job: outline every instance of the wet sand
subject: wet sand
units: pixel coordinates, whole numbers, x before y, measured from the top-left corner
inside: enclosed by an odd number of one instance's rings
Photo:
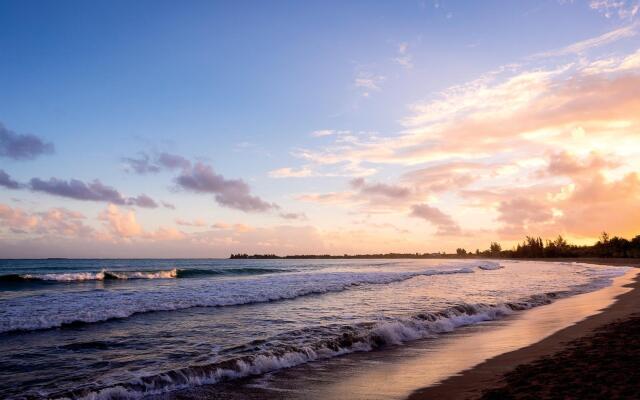
[[[440,335],[435,339],[421,340],[372,352],[351,354],[329,360],[322,360],[258,377],[232,381],[174,392],[162,399],[255,399],[310,400],[339,399],[362,400],[401,400],[413,395],[419,399],[464,398],[466,389],[472,389],[471,398],[478,398],[483,390],[498,385],[500,376],[522,362],[529,362],[537,358],[539,353],[532,353],[523,361],[519,351],[552,337],[557,333],[581,323],[611,306],[620,296],[633,290],[625,285],[633,284],[638,270],[633,270],[624,276],[616,278],[614,284],[603,289],[559,299],[549,305],[539,307],[498,320],[460,328],[453,333]],[[516,354],[507,362],[502,361],[490,367],[488,374],[481,374],[479,379],[464,378],[463,386],[457,387],[459,381],[453,381],[452,386],[446,386],[449,378],[466,370],[477,371],[475,367],[502,355]],[[419,389],[427,387],[428,393],[423,397]],[[438,382],[444,382],[445,386],[432,386]],[[486,377],[495,378],[492,384]],[[554,347],[549,352],[556,352]]]
[[[451,377],[436,385],[417,390],[409,396],[409,400],[439,399],[483,399],[598,398],[626,398],[625,391],[640,389],[639,380],[629,380],[630,373],[637,374],[638,358],[623,356],[617,364],[611,365],[612,359],[625,354],[625,347],[637,352],[638,336],[632,341],[628,333],[640,325],[638,314],[640,302],[640,280],[638,276],[628,285],[632,290],[617,296],[617,301],[605,309],[532,345],[494,357],[472,368]],[[640,267],[640,260],[608,259],[579,259],[574,261],[614,265],[624,265]],[[611,387],[616,379],[628,384],[617,389]]]

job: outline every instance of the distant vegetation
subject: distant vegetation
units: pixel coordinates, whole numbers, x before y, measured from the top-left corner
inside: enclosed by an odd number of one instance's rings
[[[458,248],[455,254],[448,254],[443,252],[433,253],[402,253],[339,255],[298,255],[278,256],[274,254],[256,254],[252,255],[244,254],[231,254],[230,259],[345,259],[390,258],[479,258],[573,258],[592,257],[615,258],[640,258],[640,234],[630,240],[616,236],[611,237],[604,231],[597,242],[593,245],[585,245],[581,246],[569,243],[560,235],[554,240],[544,240],[539,237],[527,236],[523,242],[510,249],[503,250],[501,245],[497,242],[492,242],[487,250],[481,251],[477,249],[474,253],[462,248]]]
[[[616,258],[640,258],[640,235],[636,236],[630,240],[616,236],[610,237],[606,232],[602,232],[600,239],[593,245],[589,246],[579,246],[568,243],[562,236],[558,236],[555,240],[543,242],[541,238],[528,237],[520,244],[511,250],[503,250],[499,252],[500,257],[517,258],[545,258],[568,257],[593,257]]]

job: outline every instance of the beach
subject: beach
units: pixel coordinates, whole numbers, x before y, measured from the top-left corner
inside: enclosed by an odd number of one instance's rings
[[[118,399],[122,397],[320,399],[403,399],[419,388],[429,386],[498,355],[526,347],[611,305],[634,269],[567,261],[553,263],[513,260],[293,260],[123,259],[119,260],[36,260],[4,261],[0,310],[6,318],[0,319],[0,362],[7,367],[0,371],[0,398],[87,398]]]
[[[492,358],[474,367],[432,386],[418,390],[409,396],[409,400],[442,399],[495,399],[586,398],[631,398],[638,392],[637,367],[639,345],[637,332],[640,321],[638,306],[640,302],[640,281],[637,276],[629,286],[632,290],[618,296],[616,302],[598,313],[560,331],[530,346]],[[640,267],[640,260],[618,259],[588,259],[589,263],[608,265],[622,265]]]

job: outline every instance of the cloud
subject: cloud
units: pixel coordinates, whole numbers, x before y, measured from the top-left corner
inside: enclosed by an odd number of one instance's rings
[[[550,221],[553,217],[553,213],[549,205],[533,199],[522,197],[517,197],[512,199],[501,201],[498,210],[500,214],[498,220],[504,222],[507,226],[507,231],[516,231],[520,233],[524,233],[528,224],[533,223],[542,223]]]
[[[144,194],[142,194],[135,197],[131,197],[126,200],[126,204],[129,205],[134,205],[139,207],[148,208],[157,208],[158,204],[151,198]]]
[[[76,179],[72,179],[68,181],[55,178],[51,178],[45,181],[39,178],[31,178],[29,185],[30,189],[37,192],[42,192],[57,196],[75,199],[85,201],[101,201],[121,205],[135,205],[140,207],[153,208],[157,208],[157,203],[152,199],[146,195],[142,194],[136,197],[125,198],[121,193],[114,188],[103,184],[97,179],[90,183],[86,183]]]
[[[158,155],[157,160],[158,164],[168,169],[186,169],[191,167],[191,162],[182,156],[166,153],[163,152]]]
[[[341,192],[315,193],[300,194],[295,198],[299,201],[316,203],[328,205],[339,205],[353,207],[358,207],[359,211],[368,213],[373,212],[388,212],[401,209],[405,209],[408,203],[421,198],[420,194],[408,187],[383,183],[369,183],[363,178],[356,178],[349,181],[350,190]]]
[[[548,175],[555,176],[580,176],[585,174],[592,175],[604,169],[611,169],[619,167],[622,164],[618,161],[608,159],[595,152],[590,153],[586,159],[579,159],[572,155],[567,151],[563,151],[551,155],[546,171]]]
[[[44,154],[49,154],[54,152],[54,148],[53,144],[45,142],[36,136],[31,134],[19,134],[7,129],[4,125],[0,123],[0,157],[5,157],[17,160],[30,160]]]
[[[221,174],[216,174],[210,166],[198,162],[193,167],[183,171],[175,180],[178,186],[183,189],[198,193],[210,193],[215,195],[216,202],[221,205],[247,212],[264,212],[279,208],[273,203],[269,203],[256,196],[252,195],[248,184],[242,180],[238,179],[226,179]]]
[[[624,164],[593,152],[580,157],[565,151],[550,155],[547,165],[533,176],[541,180],[529,181],[527,186],[507,186],[497,187],[486,190],[468,190],[463,192],[466,199],[473,201],[475,205],[489,212],[495,211],[497,222],[501,224],[497,231],[503,239],[518,239],[525,235],[539,235],[551,237],[560,233],[575,237],[586,238],[596,238],[603,229],[624,236],[633,236],[637,234],[637,229],[640,218],[640,209],[636,206],[640,201],[640,178],[636,172],[624,172]]]
[[[163,170],[187,169],[191,167],[191,162],[185,158],[181,156],[164,152],[150,156],[145,153],[140,153],[139,158],[122,158],[123,162],[126,164],[126,170],[131,173],[142,174],[157,173]]]
[[[426,204],[417,204],[412,206],[411,212],[411,216],[423,219],[436,226],[437,230],[436,234],[444,236],[451,235],[457,235],[461,234],[461,230],[459,226],[451,217],[435,207],[430,206]]]
[[[596,37],[587,39],[570,45],[560,49],[536,54],[530,57],[533,58],[545,58],[562,56],[574,54],[582,54],[594,48],[601,47],[623,39],[636,36],[638,33],[636,23],[619,28]]]
[[[0,169],[0,186],[3,187],[10,189],[18,189],[22,186],[16,181],[12,180],[10,176],[3,170]]]
[[[623,20],[627,19],[630,20],[636,16],[640,10],[640,1],[634,0],[591,0],[589,4],[590,8],[599,12],[607,18],[611,18],[615,16]]]
[[[345,192],[329,192],[327,193],[307,193],[301,194],[296,196],[296,200],[307,202],[317,203],[324,204],[339,204],[347,202],[353,199],[353,193]]]
[[[407,172],[402,175],[401,181],[413,184],[422,193],[427,194],[443,192],[461,189],[480,179],[480,174],[497,167],[496,166],[478,163],[468,162],[451,162],[442,164],[435,165]]]
[[[104,185],[97,179],[87,184],[79,180],[73,179],[68,181],[55,178],[51,178],[47,181],[37,178],[30,179],[30,187],[33,191],[44,192],[53,195],[81,200],[102,201],[118,204],[125,204],[125,199],[117,190],[112,187]]]
[[[150,157],[146,153],[141,153],[139,158],[122,158],[122,160],[126,165],[126,170],[129,172],[139,174],[155,173],[160,172],[161,169],[158,165],[154,164]]]
[[[585,236],[596,236],[604,230],[614,232],[619,235],[632,236],[638,234],[638,228],[640,221],[640,178],[637,173],[629,173],[617,180],[608,180],[599,174],[575,182],[575,188],[566,198],[559,201],[557,206],[562,211],[562,215],[558,218],[558,222],[566,231]]]
[[[70,237],[90,237],[94,234],[94,229],[84,224],[85,216],[80,213],[68,210],[64,208],[52,208],[45,212],[40,212],[30,213],[19,208],[14,208],[0,203],[0,221],[2,221],[2,227],[7,228],[14,234],[60,235]]]
[[[153,231],[146,231],[138,221],[136,214],[133,210],[124,210],[113,204],[109,204],[105,210],[104,209],[97,218],[103,222],[106,232],[101,232],[100,239],[115,242],[128,242],[130,243],[142,241],[159,242],[181,240],[186,238],[184,232],[172,227],[160,227]]]
[[[175,210],[176,208],[174,204],[166,202],[161,202],[162,206],[168,209]]]
[[[306,220],[307,218],[305,214],[303,213],[281,213],[279,214],[281,218],[291,220]]]
[[[277,204],[265,202],[257,196],[252,195],[248,184],[240,179],[226,179],[222,175],[215,173],[211,167],[200,162],[193,163],[187,159],[178,155],[163,152],[152,156],[142,153],[139,158],[128,158],[122,159],[127,163],[129,171],[141,174],[156,173],[165,170],[180,170],[180,174],[175,179],[175,183],[182,189],[198,193],[210,193],[215,195],[215,199],[218,204],[247,212],[263,212],[278,208]],[[135,198],[123,199],[113,199],[109,202],[116,204],[125,204],[153,208],[158,207],[157,203],[144,194]],[[272,171],[272,177],[283,177],[289,174],[297,175],[293,170],[284,168],[278,171]],[[173,205],[162,204],[166,207],[174,209]]]
[[[380,91],[382,83],[386,80],[385,76],[379,75],[366,71],[360,71],[356,76],[353,83],[356,89],[359,89],[363,97],[369,97],[372,91]]]
[[[336,142],[313,150],[303,149],[294,154],[310,162],[325,166],[349,163],[356,166],[382,164],[412,165],[421,163],[483,160],[492,157],[511,156],[518,151],[535,156],[553,150],[553,146],[566,146],[583,142],[597,148],[596,141],[606,136],[612,137],[626,135],[629,139],[640,122],[637,116],[640,61],[640,56],[635,54],[622,58],[607,59],[603,67],[603,59],[589,60],[583,58],[578,62],[528,70],[518,65],[508,66],[467,83],[449,88],[436,98],[412,105],[410,115],[402,120],[405,129],[398,134],[363,138],[350,142]],[[607,126],[607,120],[627,123],[615,132]],[[583,139],[578,134],[581,129],[588,132]],[[615,141],[605,145],[615,146]]]
[[[382,183],[368,184],[364,178],[357,178],[350,181],[351,187],[359,191],[360,195],[375,197],[381,197],[395,199],[406,199],[412,194],[411,190],[405,187],[395,185],[391,185]]]
[[[397,49],[397,56],[392,60],[396,63],[400,65],[405,68],[409,69],[413,67],[412,56],[408,53],[408,49],[409,45],[405,42],[403,42],[398,44]]]
[[[108,228],[112,234],[119,238],[129,238],[142,235],[143,229],[137,221],[135,213],[131,210],[123,212],[115,205],[111,204],[100,214],[99,219],[105,221]]]
[[[290,168],[286,167],[284,168],[277,169],[269,172],[269,176],[273,178],[298,178],[309,177],[313,175],[313,171],[307,167],[303,167],[299,169]]]
[[[256,231],[255,227],[240,223],[231,224],[231,223],[220,222],[216,222],[210,227],[218,230],[231,231],[238,233],[244,233]]]
[[[311,132],[311,136],[314,137],[322,137],[327,136],[336,135],[341,131],[336,131],[332,129],[322,129],[320,130],[319,130]]]
[[[427,203],[444,198],[453,202],[471,229],[490,228],[504,237],[526,234],[557,234],[561,232],[578,237],[593,237],[603,229],[631,235],[638,222],[633,204],[638,201],[636,172],[640,171],[640,149],[638,142],[640,123],[640,50],[609,54],[605,57],[591,57],[588,50],[638,35],[634,24],[576,44],[533,60],[529,58],[518,64],[509,64],[469,82],[454,86],[411,106],[409,114],[401,120],[402,130],[395,133],[370,135],[349,135],[348,140],[327,134],[328,143],[311,149],[297,149],[293,154],[305,161],[305,167],[313,171],[337,170],[348,164],[353,170],[361,169],[401,171],[400,177],[392,183],[375,184],[372,178],[353,180],[348,191],[299,194],[297,200],[323,204],[356,207],[371,206],[366,198],[376,198],[386,206],[398,210],[417,203]],[[457,232],[455,221],[447,227],[440,231]]]
[[[207,226],[207,222],[201,219],[198,219],[190,221],[181,219],[176,219],[176,224],[181,226],[196,227],[203,227]]]
[[[122,240],[129,241],[139,240],[158,241],[170,241],[181,240],[187,237],[185,234],[177,229],[172,227],[160,227],[153,231],[147,231],[138,223],[136,215],[133,210],[122,210],[117,206],[113,204],[109,204],[107,208],[99,215],[99,219],[103,221],[106,228],[110,236],[106,236],[107,240],[118,241]]]

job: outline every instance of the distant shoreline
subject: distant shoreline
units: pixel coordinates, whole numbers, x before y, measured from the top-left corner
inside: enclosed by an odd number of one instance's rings
[[[243,257],[232,256],[228,258],[229,260],[238,259],[264,260],[265,259],[458,259],[462,260],[471,259],[505,260],[526,261],[537,261],[560,262],[558,261],[592,262],[596,264],[613,265],[618,265],[627,263],[631,263],[635,266],[640,266],[640,258],[634,257],[613,257],[609,258],[603,257],[552,257],[530,258],[503,257],[483,256],[462,256],[455,254],[444,254],[422,255],[400,254],[391,253],[389,254],[351,255],[334,256],[332,255],[290,255],[284,256],[262,255],[254,255]]]
[[[65,260],[236,260],[245,260],[249,259],[254,260],[277,259],[287,260],[308,259],[399,259],[449,259],[470,260],[477,259],[513,261],[531,261],[554,262],[583,262],[606,265],[627,265],[640,267],[640,258],[625,258],[615,257],[611,258],[593,257],[565,257],[543,258],[516,258],[502,257],[480,256],[461,256],[453,254],[443,254],[439,255],[430,256],[400,255],[396,256],[374,255],[356,255],[338,256],[326,255],[298,256],[287,256],[265,257],[250,256],[246,258],[222,258],[200,257],[176,258],[148,258],[144,257],[138,258],[127,257],[123,258],[22,258],[0,258],[3,261],[23,261],[36,260],[40,261]]]

